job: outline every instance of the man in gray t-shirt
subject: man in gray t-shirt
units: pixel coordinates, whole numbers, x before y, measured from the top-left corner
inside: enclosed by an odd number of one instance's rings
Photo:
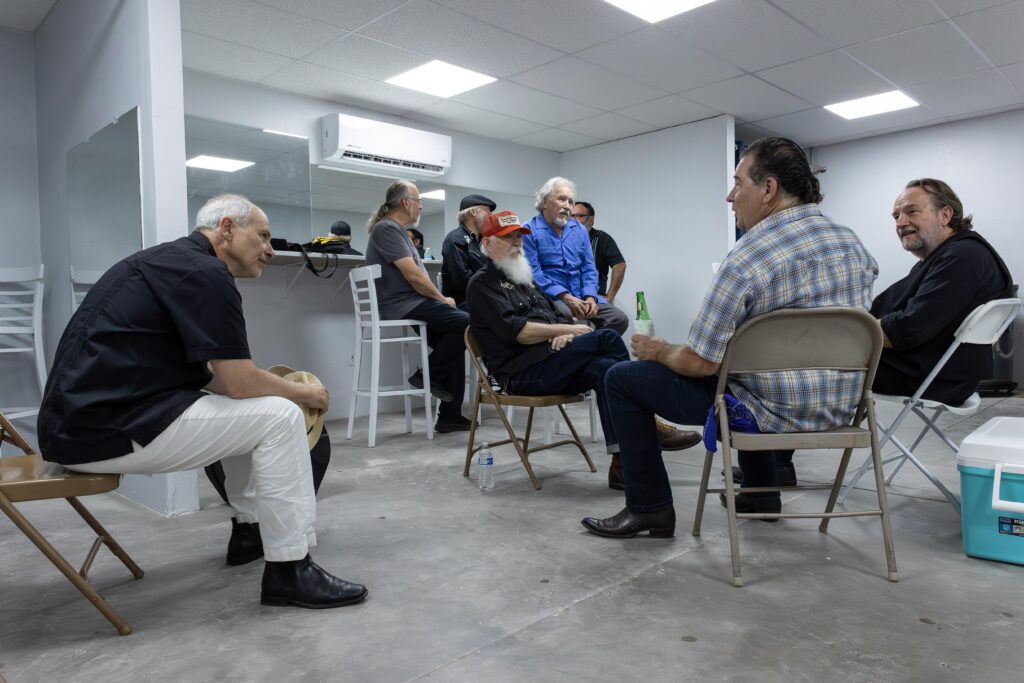
[[[366,255],[367,265],[380,265],[382,274],[377,283],[378,302],[382,317],[386,319],[408,318],[426,321],[428,329],[428,343],[432,350],[429,360],[431,393],[441,401],[435,430],[440,433],[469,430],[470,421],[461,415],[461,407],[465,390],[464,332],[469,322],[468,315],[455,307],[454,300],[443,295],[434,285],[404,227],[417,225],[422,201],[415,185],[408,181],[397,181],[389,187],[385,200],[368,222],[370,234]],[[408,381],[414,386],[423,387],[422,371],[418,370]]]

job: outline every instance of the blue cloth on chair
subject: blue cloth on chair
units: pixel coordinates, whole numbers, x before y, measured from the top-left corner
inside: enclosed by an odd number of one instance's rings
[[[760,429],[752,412],[741,401],[729,394],[724,394],[723,398],[725,402],[730,430],[745,433],[760,433]],[[707,451],[712,453],[717,452],[717,423],[714,403],[709,408],[703,434],[703,440]]]

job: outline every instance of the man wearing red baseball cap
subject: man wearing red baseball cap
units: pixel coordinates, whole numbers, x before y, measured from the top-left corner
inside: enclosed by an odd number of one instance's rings
[[[593,330],[587,325],[574,323],[534,283],[532,269],[523,252],[522,235],[531,233],[510,210],[489,215],[481,227],[481,247],[489,262],[470,279],[466,292],[471,328],[483,350],[488,369],[502,387],[511,393],[526,395],[572,394],[595,390],[607,448],[613,459],[609,474],[609,487],[621,489],[621,468],[617,466],[618,446],[604,393],[604,376],[614,364],[628,360],[628,352],[619,334],[611,328]]]

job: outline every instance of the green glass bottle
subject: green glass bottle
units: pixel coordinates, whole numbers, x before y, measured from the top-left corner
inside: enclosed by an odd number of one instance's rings
[[[654,326],[648,310],[644,293],[639,290],[636,294],[636,318],[634,326],[635,332],[642,335],[650,336],[654,334]]]

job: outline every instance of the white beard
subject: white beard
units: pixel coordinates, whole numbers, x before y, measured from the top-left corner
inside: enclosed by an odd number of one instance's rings
[[[520,253],[517,255],[511,256],[501,261],[495,261],[495,265],[507,276],[509,280],[516,284],[523,285],[529,285],[533,283],[533,273],[531,267],[524,254]]]

